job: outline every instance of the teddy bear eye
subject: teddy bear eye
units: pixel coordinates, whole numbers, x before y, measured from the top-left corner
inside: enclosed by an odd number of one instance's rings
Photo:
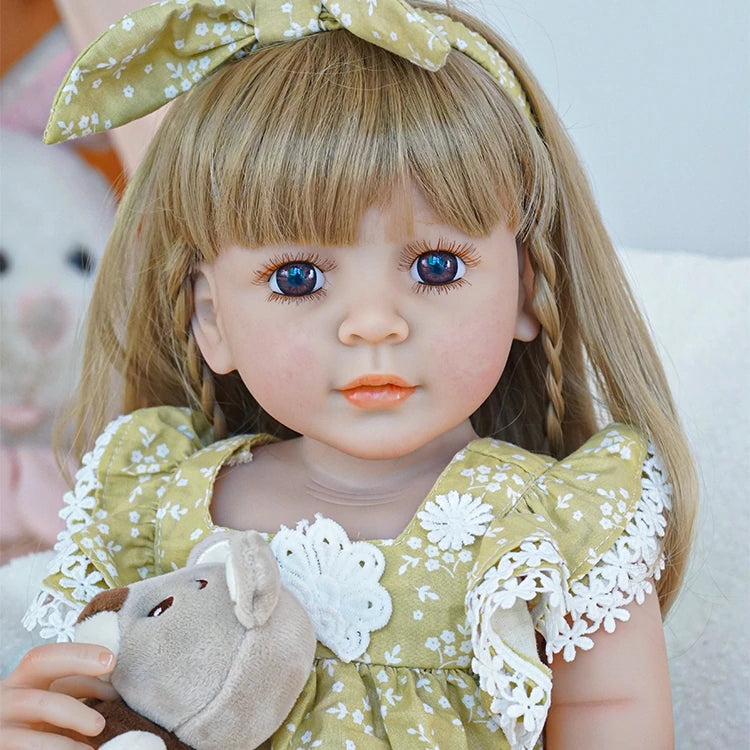
[[[204,579],[195,579],[197,580],[195,581],[199,583],[199,588],[201,589],[205,588],[208,584],[208,581]]]
[[[161,602],[149,612],[148,617],[158,617],[164,613],[168,608],[172,606],[174,598],[171,596]]]
[[[8,271],[10,263],[6,253],[4,249],[0,248],[0,274],[4,274]]]

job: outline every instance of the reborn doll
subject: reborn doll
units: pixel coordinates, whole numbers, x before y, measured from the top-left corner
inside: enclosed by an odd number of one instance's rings
[[[95,593],[181,567],[194,544],[220,527],[266,532],[284,583],[305,606],[318,637],[313,672],[271,743],[276,749],[315,746],[367,750],[391,747],[509,748],[671,747],[671,709],[661,618],[677,591],[685,564],[695,499],[693,470],[662,371],[563,127],[517,53],[497,34],[468,15],[433,4],[385,0],[204,2],[166,0],[122,18],[82,55],[60,91],[46,135],[49,141],[112,127],[173,101],[123,201],[100,272],[92,305],[77,424],[82,460],[56,565],[25,621],[55,627],[64,641],[78,612]],[[17,696],[8,717],[20,735],[39,714],[25,685],[55,686],[62,674],[102,674],[85,644],[54,644],[24,660],[3,686]],[[93,736],[101,723],[69,697],[86,692],[67,684],[51,707]],[[61,720],[44,716],[51,732]]]

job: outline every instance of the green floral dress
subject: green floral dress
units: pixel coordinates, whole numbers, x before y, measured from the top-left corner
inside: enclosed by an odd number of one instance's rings
[[[347,750],[381,750],[388,747],[462,749],[539,747],[552,691],[551,671],[537,653],[535,630],[545,638],[547,660],[560,651],[567,661],[593,644],[589,636],[602,626],[610,633],[633,601],[642,602],[664,565],[660,548],[671,491],[654,451],[639,431],[616,423],[597,434],[560,463],[500,441],[478,438],[456,454],[403,532],[391,540],[351,541],[338,523],[318,515],[268,537],[285,583],[308,608],[319,641],[312,673],[293,711],[273,738],[273,749],[340,748]],[[137,411],[112,422],[85,458],[62,514],[68,522],[56,548],[59,554],[24,622],[30,629],[39,625],[45,637],[69,640],[78,612],[97,592],[182,567],[193,544],[218,529],[209,517],[213,483],[221,466],[251,461],[253,448],[271,439],[266,436],[241,436],[215,442],[205,420],[185,409],[162,407]]]

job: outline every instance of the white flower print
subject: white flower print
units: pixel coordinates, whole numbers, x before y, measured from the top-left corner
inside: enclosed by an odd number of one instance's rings
[[[483,503],[481,497],[475,497],[468,493],[459,495],[458,491],[452,490],[446,495],[436,495],[434,503],[432,500],[427,502],[424,509],[417,514],[423,528],[428,531],[428,539],[442,550],[458,550],[474,541],[475,537],[483,534],[493,517],[492,508],[488,503]]]
[[[441,640],[447,644],[452,644],[455,640],[455,632],[447,630],[443,630],[440,636]]]

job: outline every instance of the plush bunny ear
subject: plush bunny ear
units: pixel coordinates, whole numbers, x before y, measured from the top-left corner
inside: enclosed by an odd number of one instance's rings
[[[227,563],[227,579],[235,606],[235,612],[240,622],[248,628],[262,626],[268,619],[277,605],[280,589],[280,576],[276,560],[268,544],[260,534],[250,531],[231,538],[231,556]]]

